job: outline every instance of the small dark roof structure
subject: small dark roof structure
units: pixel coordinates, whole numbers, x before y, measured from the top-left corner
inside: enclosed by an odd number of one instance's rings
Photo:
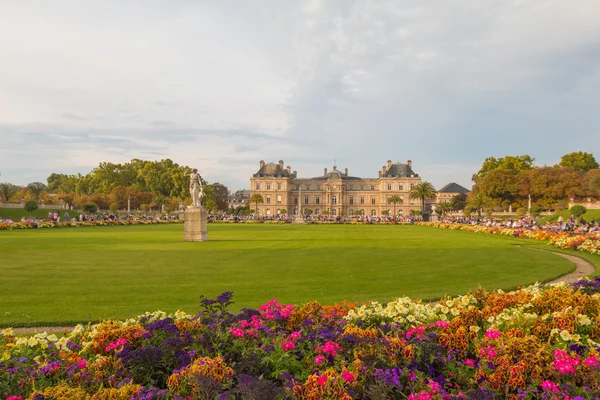
[[[292,173],[288,169],[284,168],[281,164],[273,163],[266,163],[260,168],[258,172],[253,175],[255,177],[266,177],[270,176],[275,177],[291,177]]]
[[[471,190],[465,188],[458,184],[454,182],[451,182],[439,190],[438,193],[469,193],[470,191]]]
[[[395,163],[390,165],[382,176],[385,177],[418,177],[419,175],[414,172],[409,164],[401,163]]]

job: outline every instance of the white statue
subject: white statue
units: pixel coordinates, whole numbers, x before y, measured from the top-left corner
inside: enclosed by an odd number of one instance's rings
[[[205,182],[202,177],[198,173],[196,168],[194,168],[191,173],[185,175],[190,177],[190,181],[189,188],[192,201],[191,207],[200,207],[202,198],[205,196],[204,190],[204,186]]]

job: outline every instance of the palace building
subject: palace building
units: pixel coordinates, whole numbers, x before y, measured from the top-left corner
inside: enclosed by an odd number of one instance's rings
[[[267,163],[260,161],[259,169],[250,179],[250,197],[257,193],[263,197],[263,203],[258,203],[258,215],[263,216],[275,216],[281,214],[295,215],[311,210],[314,216],[327,212],[332,216],[346,215],[381,216],[387,213],[392,216],[395,208],[396,215],[410,215],[412,210],[422,210],[421,199],[410,199],[409,193],[417,184],[421,183],[421,177],[413,171],[411,160],[404,163],[393,163],[389,159],[379,172],[377,178],[363,178],[351,176],[347,168],[340,172],[335,164],[330,172],[326,167],[322,176],[307,178],[299,178],[296,171],[292,171],[290,166],[285,167],[282,160],[277,163]],[[402,201],[396,204],[388,203],[390,196],[398,196]],[[250,208],[255,209],[257,204],[251,203]],[[428,199],[425,206],[429,205]]]

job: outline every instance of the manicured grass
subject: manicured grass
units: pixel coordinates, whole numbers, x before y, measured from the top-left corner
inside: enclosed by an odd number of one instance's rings
[[[568,210],[563,210],[553,214],[542,219],[542,223],[550,222],[556,222],[561,214],[566,221],[571,215],[571,212]],[[585,220],[590,222],[593,218],[596,222],[600,220],[600,210],[596,210],[588,209],[581,217]]]
[[[66,210],[69,214],[70,218],[78,217],[81,213],[75,210],[70,210],[51,208],[39,208],[32,212],[28,212],[21,208],[0,208],[0,218],[3,219],[10,218],[16,222],[20,221],[22,217],[37,217],[41,219],[46,219],[49,213],[47,212],[60,211],[61,216],[61,220],[64,220],[63,216]]]
[[[108,318],[124,318],[159,309],[170,312],[179,309],[196,313],[200,294],[212,297],[225,290],[234,290],[235,308],[256,307],[275,297],[282,302],[300,303],[313,300],[329,305],[343,300],[354,301],[377,300],[383,302],[402,296],[435,300],[447,294],[460,294],[479,286],[508,289],[553,278],[573,270],[573,265],[559,256],[522,246],[532,241],[415,226],[365,225],[209,225],[209,241],[202,243],[183,242],[183,225],[173,225],[109,227],[0,231],[0,326],[59,324],[92,321]]]

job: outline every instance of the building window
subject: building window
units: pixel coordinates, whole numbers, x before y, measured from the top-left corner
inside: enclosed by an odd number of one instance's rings
[[[393,184],[389,183],[387,185],[387,190],[390,191],[392,190],[392,185]]]
[[[414,190],[415,184],[413,183],[410,184],[410,189],[413,190]]]
[[[353,190],[353,188],[354,190],[353,185],[349,185],[349,190]]]
[[[373,209],[371,211],[371,216],[376,216],[376,211],[377,210]]]
[[[317,190],[321,190],[321,186],[319,185],[317,185],[316,188]]]
[[[414,200],[412,197],[410,200],[410,204],[414,204]]]
[[[315,201],[316,204],[320,204],[320,196],[316,196]]]
[[[364,185],[361,185],[360,188],[360,190],[364,190]]]
[[[355,215],[354,214],[354,210],[353,209],[349,209],[349,216]]]
[[[281,203],[282,201],[282,197],[281,195],[277,195],[277,203]]]
[[[266,211],[266,215],[269,216],[270,216],[271,212],[270,208],[267,208]]]
[[[360,204],[364,204],[365,202],[365,198],[364,196],[360,196]]]
[[[371,185],[371,190],[375,190],[375,186],[373,185]]]
[[[365,211],[366,210],[362,209],[359,211],[361,212],[361,216],[365,216]]]
[[[281,183],[277,183],[277,190],[281,190]]]
[[[298,197],[294,197],[294,204],[298,204]]]
[[[337,204],[337,197],[336,195],[332,195],[331,198],[331,204]]]
[[[309,202],[309,197],[307,196],[305,196],[304,200],[304,204],[308,204]]]
[[[256,186],[256,190],[260,190],[260,183],[257,183]]]
[[[398,190],[401,191],[403,191],[403,184],[399,184],[398,186]]]
[[[316,214],[314,215],[319,215],[320,211],[318,208],[316,209],[315,209],[314,213]]]
[[[310,190],[310,185],[306,185],[306,190]]]
[[[350,196],[349,199],[349,204],[354,204],[353,197],[354,196]]]
[[[271,190],[271,185],[272,184],[268,183],[266,185],[266,190]]]
[[[296,190],[299,190],[300,189],[300,185],[295,185]]]
[[[338,215],[337,214],[337,211],[334,207],[331,211],[331,215],[334,216]]]
[[[373,196],[371,198],[371,204],[376,204],[376,198],[377,197]]]
[[[266,196],[266,203],[269,204],[270,204],[271,200],[271,197],[270,196]]]

